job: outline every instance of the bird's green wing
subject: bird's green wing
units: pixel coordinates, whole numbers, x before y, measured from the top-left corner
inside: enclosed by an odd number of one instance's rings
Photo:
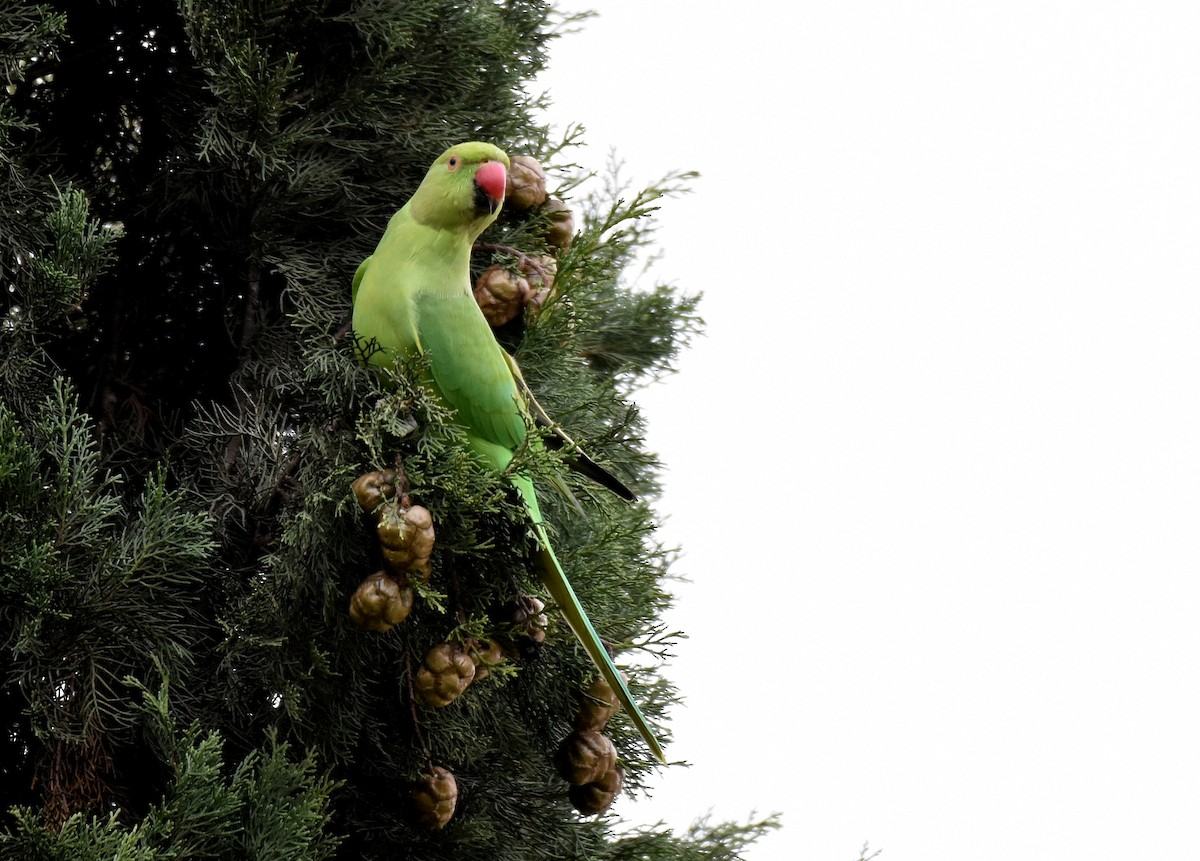
[[[434,383],[446,403],[457,411],[458,419],[470,435],[507,451],[507,457],[498,452],[486,452],[490,460],[504,459],[504,463],[493,463],[501,471],[525,438],[526,424],[519,399],[517,386],[505,360],[503,352],[483,318],[478,306],[469,292],[458,293],[420,293],[415,300],[422,350],[428,356]]]
[[[352,286],[352,303],[356,300],[360,284],[367,270],[369,262],[372,260],[370,255],[359,264],[353,277]]]

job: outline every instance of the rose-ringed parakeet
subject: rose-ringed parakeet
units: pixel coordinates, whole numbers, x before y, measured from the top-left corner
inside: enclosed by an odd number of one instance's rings
[[[411,199],[392,217],[375,252],[357,268],[353,282],[353,327],[358,343],[373,343],[378,349],[367,357],[371,363],[390,370],[396,358],[421,353],[428,361],[432,386],[444,402],[454,409],[472,449],[489,469],[505,471],[525,438],[530,416],[543,423],[549,420],[530,398],[515,364],[498,343],[472,294],[469,271],[472,243],[496,218],[503,203],[509,159],[501,149],[487,143],[471,142],[451,147],[435,161]],[[655,756],[664,760],[660,747],[582,607],[554,553],[543,522],[532,480],[515,472],[510,477],[529,515],[538,542],[537,559],[545,586]],[[577,456],[586,475],[604,471],[582,455]],[[631,497],[610,475],[606,486]]]

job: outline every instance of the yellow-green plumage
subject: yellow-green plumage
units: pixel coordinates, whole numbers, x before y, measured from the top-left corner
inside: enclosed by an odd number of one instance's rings
[[[382,368],[391,368],[395,358],[421,353],[428,359],[433,384],[440,397],[455,411],[472,448],[490,468],[503,472],[526,436],[527,408],[510,364],[473,297],[469,277],[471,245],[499,212],[508,157],[500,148],[474,141],[453,147],[438,157],[410,201],[393,216],[375,252],[356,270],[353,285],[353,329],[360,342],[374,341],[379,350],[369,360]],[[511,480],[525,503],[540,546],[537,556],[545,586],[657,758],[663,759],[662,751],[574,593],[554,553],[544,527],[533,484],[527,477],[517,474]]]

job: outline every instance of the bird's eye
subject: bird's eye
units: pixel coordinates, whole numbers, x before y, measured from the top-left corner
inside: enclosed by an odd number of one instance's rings
[[[459,160],[457,156],[453,156],[448,160],[447,165],[448,170],[453,171],[457,168],[459,164]]]

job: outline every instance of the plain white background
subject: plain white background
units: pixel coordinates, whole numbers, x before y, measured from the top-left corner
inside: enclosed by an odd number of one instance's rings
[[[642,394],[654,447],[667,462],[663,539],[683,548],[674,624],[690,632],[666,671],[688,700],[674,715],[671,755],[694,765],[666,771],[648,798],[622,799],[615,810],[631,824],[662,820],[681,828],[711,807],[716,820],[782,811],[784,827],[748,850],[748,861],[852,861],[865,840],[888,861],[1090,861],[1200,857],[1200,571],[1200,4],[1163,2],[907,2],[693,3],[597,2],[601,15],[553,44],[551,68],[538,82],[553,95],[552,123],[583,122],[591,146],[577,157],[601,168],[611,146],[643,184],[675,168],[700,170],[694,194],[664,204],[655,277],[703,294],[707,333],[682,360],[680,374]]]

